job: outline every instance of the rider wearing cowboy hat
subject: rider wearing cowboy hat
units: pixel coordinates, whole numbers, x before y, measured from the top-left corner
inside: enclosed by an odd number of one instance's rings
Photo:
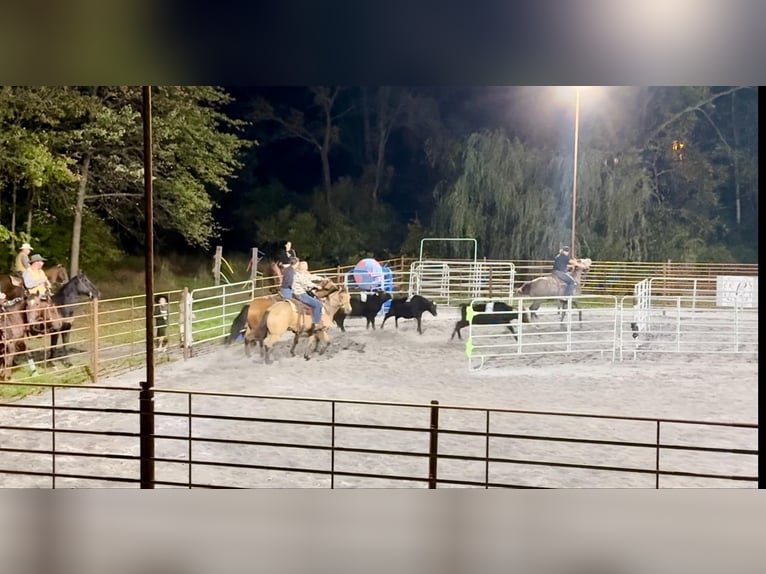
[[[51,285],[45,273],[42,269],[43,265],[46,260],[39,254],[34,254],[30,259],[30,266],[23,272],[22,277],[25,288],[32,294],[36,294],[42,296],[46,296],[50,289]]]
[[[569,296],[573,294],[577,284],[574,278],[568,272],[570,267],[585,267],[576,259],[570,257],[570,250],[569,246],[563,246],[554,260],[552,273],[566,284],[565,296]]]
[[[33,249],[29,243],[27,241],[21,245],[19,252],[16,257],[14,267],[15,272],[20,275],[28,268],[30,264],[30,260],[29,255]]]

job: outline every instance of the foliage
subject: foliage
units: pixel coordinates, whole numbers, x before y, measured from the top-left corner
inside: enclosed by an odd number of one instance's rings
[[[96,87],[0,87],[0,209],[0,239],[22,240],[21,223],[27,224],[22,236],[35,242],[37,250],[59,259],[79,261],[79,250],[83,247],[83,264],[107,264],[118,259],[120,253],[143,241],[144,220],[143,211],[144,177],[142,100],[140,87],[102,86]],[[242,166],[238,154],[251,143],[238,135],[245,122],[227,117],[221,110],[231,98],[218,87],[154,87],[152,101],[155,227],[159,244],[179,237],[189,245],[206,247],[219,231],[212,214],[218,197],[229,190],[228,182]]]

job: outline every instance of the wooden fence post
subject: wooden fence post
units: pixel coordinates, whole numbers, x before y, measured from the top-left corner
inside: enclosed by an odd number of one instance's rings
[[[222,257],[222,246],[217,246],[215,251],[213,272],[214,278],[214,285],[217,286],[220,284],[221,267]]]
[[[98,367],[99,363],[98,356],[98,350],[99,346],[98,341],[99,328],[98,313],[98,298],[93,298],[91,305],[91,330],[92,334],[91,339],[91,379],[94,384],[98,382]]]
[[[187,328],[190,323],[190,320],[187,324],[187,315],[191,312],[188,304],[190,296],[188,287],[184,287],[181,296],[181,300],[179,310],[179,324],[180,342],[184,359],[189,359],[191,356],[191,350],[189,345],[190,337],[190,333],[187,335]]]

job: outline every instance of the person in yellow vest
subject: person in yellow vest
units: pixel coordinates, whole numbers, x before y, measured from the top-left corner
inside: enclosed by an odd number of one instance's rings
[[[16,257],[15,262],[14,269],[17,274],[21,275],[30,265],[30,261],[29,254],[33,249],[29,243],[25,241],[22,245]]]
[[[25,288],[32,294],[36,294],[42,297],[47,296],[51,286],[50,282],[42,268],[45,260],[40,254],[33,254],[30,259],[30,266],[23,272],[22,277]]]

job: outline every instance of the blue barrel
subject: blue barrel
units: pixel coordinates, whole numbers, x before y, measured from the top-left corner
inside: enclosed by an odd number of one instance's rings
[[[393,276],[394,278],[393,272],[387,265],[383,265],[382,268],[384,280],[383,281],[383,290],[393,294],[393,283],[394,285]],[[384,303],[381,310],[383,314],[387,313],[391,305],[391,301],[389,300]]]

